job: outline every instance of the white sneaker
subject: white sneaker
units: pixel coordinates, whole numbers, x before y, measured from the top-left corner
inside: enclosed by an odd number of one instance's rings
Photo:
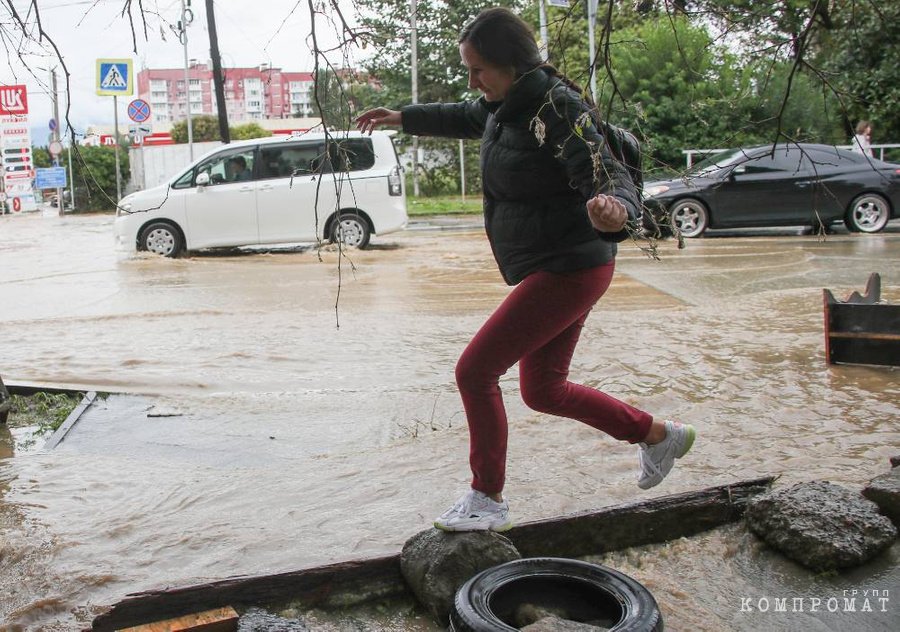
[[[651,445],[641,442],[639,450],[639,461],[641,469],[638,480],[638,486],[643,489],[649,489],[659,484],[673,468],[675,459],[683,457],[691,448],[697,434],[693,426],[665,420],[666,436],[661,442]]]
[[[509,519],[509,509],[506,500],[498,503],[480,491],[469,489],[457,502],[434,521],[434,526],[438,529],[445,531],[471,531],[488,530],[497,532],[509,530],[513,524]]]

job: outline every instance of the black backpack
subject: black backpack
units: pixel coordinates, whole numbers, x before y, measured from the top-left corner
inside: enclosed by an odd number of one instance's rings
[[[604,121],[599,121],[599,128],[605,138],[611,154],[617,160],[625,166],[634,184],[638,197],[642,193],[643,185],[642,160],[642,152],[640,143],[631,132]]]

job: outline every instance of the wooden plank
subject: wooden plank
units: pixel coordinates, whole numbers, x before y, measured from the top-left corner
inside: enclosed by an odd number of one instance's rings
[[[49,450],[54,448],[61,442],[62,442],[67,434],[71,429],[77,423],[81,416],[90,406],[95,400],[97,396],[97,392],[91,391],[86,394],[79,405],[70,413],[66,419],[57,429],[45,443],[44,448]]]
[[[234,577],[206,584],[136,593],[113,605],[110,610],[94,619],[92,630],[104,632],[155,620],[162,616],[173,617],[200,610],[232,605],[237,608],[256,606],[271,608],[291,603],[297,607],[339,608],[382,598],[410,594],[401,573],[399,553],[391,556],[344,562],[272,575]],[[521,524],[504,533],[525,557],[544,556],[576,557],[684,537],[735,521],[742,515],[746,502],[752,497],[769,489],[775,477],[768,477],[601,509],[597,511]]]
[[[687,537],[735,521],[742,515],[746,502],[754,496],[767,490],[775,478],[769,477],[696,491],[660,497],[646,501],[616,506],[593,512],[526,523],[505,533],[524,557],[578,557]]]
[[[891,333],[879,333],[857,332],[831,332],[830,337],[833,339],[853,339],[862,340],[885,341],[900,341],[900,333],[893,334]]]
[[[238,629],[239,615],[231,606],[223,608],[215,609],[171,619],[120,629],[120,632],[234,632]]]

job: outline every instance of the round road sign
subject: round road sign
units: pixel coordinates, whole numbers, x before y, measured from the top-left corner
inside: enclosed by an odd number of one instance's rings
[[[13,212],[17,213],[21,211],[21,199],[18,197],[14,197],[16,198],[13,198],[12,208]]]
[[[62,153],[63,149],[62,143],[59,141],[53,140],[55,141],[50,142],[48,149],[49,153],[53,156],[57,156]]]
[[[128,116],[134,121],[138,123],[144,122],[150,118],[150,105],[144,99],[135,99],[128,104]]]

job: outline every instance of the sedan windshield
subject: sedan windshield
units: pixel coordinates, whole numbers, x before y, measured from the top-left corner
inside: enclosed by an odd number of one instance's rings
[[[746,150],[740,148],[736,149],[731,149],[716,153],[711,154],[694,165],[688,173],[689,176],[698,177],[708,177],[713,175],[720,170],[733,165],[738,162],[743,161],[747,156]]]

